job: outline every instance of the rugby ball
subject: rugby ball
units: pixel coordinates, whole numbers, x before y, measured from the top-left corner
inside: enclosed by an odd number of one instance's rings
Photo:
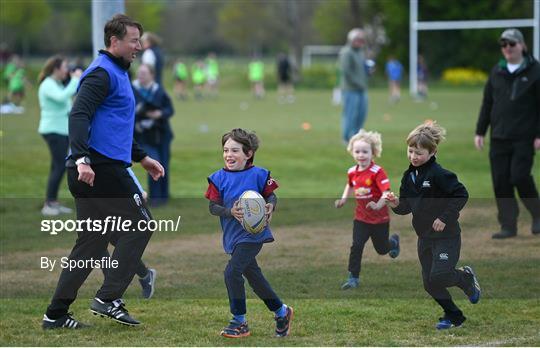
[[[266,225],[266,218],[265,209],[266,201],[257,191],[249,190],[242,193],[242,194],[239,198],[239,205],[242,209],[244,214],[242,222],[242,227],[248,232],[254,234],[260,233],[264,229]]]

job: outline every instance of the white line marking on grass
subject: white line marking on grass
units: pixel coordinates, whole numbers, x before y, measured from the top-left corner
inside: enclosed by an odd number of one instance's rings
[[[535,335],[526,337],[517,337],[494,341],[486,342],[479,345],[477,345],[481,347],[485,346],[489,347],[496,346],[507,346],[511,344],[514,345],[518,345],[519,342],[521,342],[534,339],[540,339],[540,333]]]

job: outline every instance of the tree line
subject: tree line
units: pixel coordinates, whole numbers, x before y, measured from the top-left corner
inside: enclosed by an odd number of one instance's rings
[[[163,38],[163,49],[169,55],[204,55],[211,50],[222,55],[274,55],[279,52],[287,52],[299,60],[303,45],[342,45],[349,30],[354,27],[364,27],[369,30],[371,46],[378,62],[383,63],[389,55],[395,56],[406,66],[408,62],[409,20],[409,2],[405,0],[163,0],[126,0],[126,13],[142,22],[146,30],[155,32]],[[48,55],[60,52],[67,54],[91,54],[91,1],[31,0],[14,1],[6,0],[0,2],[0,23],[1,41],[13,51],[25,55]],[[449,67],[463,66],[487,70],[498,57],[497,39],[502,29],[464,30],[419,32],[419,49],[426,58],[434,75]],[[450,1],[430,0],[419,0],[419,20],[512,19],[533,17],[533,0],[454,0]],[[523,32],[532,50],[532,29],[524,28]]]

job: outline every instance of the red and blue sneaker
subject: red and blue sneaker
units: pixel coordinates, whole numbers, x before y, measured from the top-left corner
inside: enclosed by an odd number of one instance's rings
[[[276,323],[276,327],[275,334],[276,332],[276,337],[285,337],[289,335],[291,330],[291,323],[293,318],[294,312],[293,308],[288,306],[287,305],[286,314],[286,315],[282,317],[275,317]]]
[[[247,321],[242,323],[233,319],[229,322],[229,325],[222,330],[220,334],[221,336],[229,338],[238,338],[250,336],[249,326],[248,328]]]

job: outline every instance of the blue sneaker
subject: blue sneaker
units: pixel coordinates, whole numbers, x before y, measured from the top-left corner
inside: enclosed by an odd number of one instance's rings
[[[464,266],[459,269],[471,276],[471,283],[469,287],[465,289],[464,290],[465,294],[468,296],[470,303],[475,304],[479,302],[481,295],[481,289],[477,278],[473,270],[470,266]]]
[[[157,271],[154,269],[148,269],[148,271],[147,275],[143,278],[139,278],[139,281],[141,285],[142,289],[142,297],[146,299],[150,299],[153,295],[155,290],[155,282],[157,274]]]
[[[451,317],[446,314],[445,313],[445,317],[439,318],[439,322],[436,325],[436,329],[439,330],[447,330],[447,329],[460,327],[466,319],[467,318],[462,315],[456,316],[455,318]]]
[[[392,245],[392,249],[389,252],[389,256],[392,258],[397,258],[400,253],[400,239],[398,234],[394,234],[390,237],[390,241]]]
[[[349,277],[346,282],[342,284],[341,289],[344,290],[355,288],[358,288],[360,281],[360,280],[361,279],[357,278],[351,276],[353,275],[349,274]]]
[[[438,324],[437,322],[436,329],[439,330],[444,330],[452,328],[453,326],[452,322],[448,319],[444,318],[440,318]]]

